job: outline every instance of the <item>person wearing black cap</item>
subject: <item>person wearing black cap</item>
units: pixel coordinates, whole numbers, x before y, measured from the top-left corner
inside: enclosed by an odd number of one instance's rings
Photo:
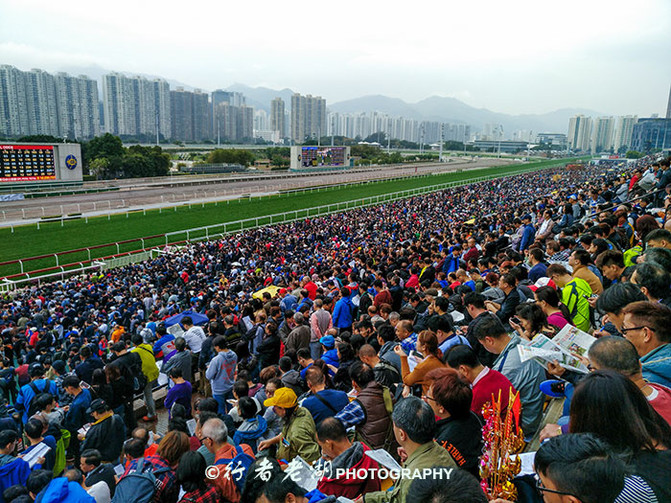
[[[87,413],[91,414],[95,420],[88,431],[84,434],[78,434],[78,438],[82,441],[81,447],[82,451],[89,449],[97,449],[100,453],[103,462],[116,462],[121,454],[125,437],[125,430],[123,421],[121,417],[113,413],[103,399],[96,399],[92,401]]]
[[[32,381],[20,388],[15,405],[18,410],[23,411],[22,421],[25,425],[31,415],[29,415],[30,405],[34,397],[41,393],[50,393],[55,396],[58,396],[58,390],[56,384],[52,381],[43,378],[45,370],[41,363],[34,363],[29,368],[29,374]]]

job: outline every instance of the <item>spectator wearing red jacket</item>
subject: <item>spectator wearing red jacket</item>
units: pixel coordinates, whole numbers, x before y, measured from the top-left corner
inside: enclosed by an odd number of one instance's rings
[[[376,293],[374,300],[374,305],[379,308],[383,304],[387,304],[391,306],[393,303],[393,299],[389,290],[385,288],[381,280],[374,280],[373,287]]]
[[[481,417],[483,408],[487,403],[492,401],[492,397],[497,400],[500,394],[502,413],[507,409],[510,394],[517,393],[510,381],[504,375],[497,371],[484,366],[479,361],[474,351],[468,345],[457,345],[448,350],[445,360],[448,366],[458,371],[461,377],[468,381],[471,385],[473,394],[471,410]]]
[[[324,473],[318,484],[317,489],[328,496],[344,497],[353,500],[357,499],[360,495],[380,490],[381,485],[377,474],[378,464],[364,453],[370,449],[362,442],[352,442],[348,439],[346,430],[340,420],[334,417],[330,417],[323,420],[317,427],[317,441],[321,448],[323,457],[326,461],[323,466]],[[366,470],[367,476],[363,477],[356,476],[357,470]]]

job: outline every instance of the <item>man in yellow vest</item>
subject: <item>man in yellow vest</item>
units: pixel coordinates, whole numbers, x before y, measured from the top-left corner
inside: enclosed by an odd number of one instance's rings
[[[139,354],[142,362],[142,372],[146,379],[146,383],[144,387],[144,397],[147,410],[147,415],[143,417],[143,421],[157,421],[156,410],[152,392],[154,383],[158,377],[159,372],[151,345],[144,342],[141,335],[135,334],[132,338],[132,342],[135,347],[130,351]]]

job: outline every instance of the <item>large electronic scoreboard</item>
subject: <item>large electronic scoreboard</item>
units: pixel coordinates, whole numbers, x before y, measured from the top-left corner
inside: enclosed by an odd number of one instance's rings
[[[0,144],[0,183],[15,183],[57,181],[82,181],[81,150],[79,144],[12,144],[6,145]]]
[[[49,180],[56,180],[56,168],[54,160],[54,148],[50,145],[19,145],[0,145],[0,182],[19,182]]]
[[[345,168],[350,166],[350,147],[332,146],[296,146],[291,148],[291,170],[337,169],[338,168]]]

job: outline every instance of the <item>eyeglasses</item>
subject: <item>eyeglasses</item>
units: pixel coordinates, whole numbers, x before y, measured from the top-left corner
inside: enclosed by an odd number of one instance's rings
[[[423,399],[432,401],[436,402],[438,401],[434,398],[427,395],[422,395],[422,397]]]
[[[206,436],[202,437],[198,439],[201,443],[201,445],[204,441],[204,440],[208,439],[213,440],[209,437]]]
[[[643,329],[645,328],[649,328],[646,326],[639,326],[635,327],[631,327],[627,328],[622,327],[620,330],[620,332],[624,335],[630,331]]]
[[[541,497],[545,492],[554,494],[572,496],[576,496],[573,494],[568,492],[555,490],[547,488],[544,486],[538,474],[536,474],[536,489]]]

